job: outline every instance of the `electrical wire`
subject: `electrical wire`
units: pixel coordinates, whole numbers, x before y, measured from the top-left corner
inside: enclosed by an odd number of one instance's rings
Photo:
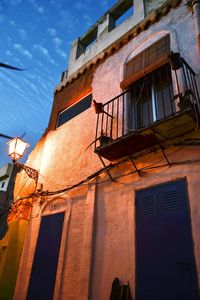
[[[96,172],[79,182],[72,185],[64,185],[67,186],[63,189],[52,191],[45,191],[33,193],[26,196],[21,197],[14,202],[9,208],[4,211],[0,213],[0,216],[7,212],[13,206],[18,202],[24,200],[41,196],[51,196],[60,194],[65,193],[71,190],[83,185],[88,186],[88,182],[100,175],[106,172],[106,168],[101,168]],[[165,167],[169,165],[168,163],[160,165],[157,164],[166,159],[162,157],[162,159],[142,168],[138,170],[134,170],[128,173],[113,177],[113,180],[118,183],[122,184],[124,183],[119,182],[118,179],[125,177],[138,172],[139,171],[144,172],[148,170],[152,170],[157,168],[161,168]],[[171,166],[173,165],[190,164],[200,162],[200,159],[197,159],[193,160],[187,160],[176,162],[170,162],[170,167]],[[122,161],[118,162],[114,164],[109,164],[111,165],[107,166],[107,170],[109,170],[129,160],[127,158]],[[171,156],[175,153],[185,148],[186,146],[184,145],[177,149],[171,153],[168,154],[168,157]],[[107,179],[95,183],[98,184],[104,184],[112,181],[110,180],[112,179]],[[26,181],[17,196],[18,196],[21,191],[24,187],[27,181]]]
[[[25,196],[21,198],[22,200],[24,199],[41,196],[48,196],[55,195],[67,192],[68,191],[78,187],[84,184],[87,185],[86,183],[100,175],[106,172],[106,169],[104,168],[102,168],[85,179],[73,185],[67,187],[63,189],[49,192],[50,191],[46,191],[38,193],[32,194],[29,196]],[[165,158],[155,162],[149,166],[144,167],[139,170],[139,171],[143,171],[152,169],[164,167],[169,165],[169,164],[161,165],[160,166],[156,166],[159,162],[163,161]],[[188,161],[183,161],[175,163],[174,162],[170,162],[170,166],[171,165],[187,163],[191,163],[200,161],[200,160],[186,160]],[[120,175],[117,177],[113,177],[114,180],[119,178],[127,176],[133,173],[137,173],[138,172],[137,170],[133,170],[132,172],[121,175]],[[106,167],[109,169],[113,168],[123,162],[119,162],[115,164],[110,164],[110,165]],[[182,147],[174,151],[167,156],[170,156],[179,151],[183,149],[186,146],[182,146]],[[101,184],[106,182],[110,182],[111,180],[109,179],[105,181],[96,182],[98,183],[96,184]]]

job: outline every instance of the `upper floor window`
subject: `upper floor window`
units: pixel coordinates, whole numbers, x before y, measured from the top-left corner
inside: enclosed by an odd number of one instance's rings
[[[128,61],[125,66],[124,79],[121,83],[121,88],[124,89],[128,87],[134,82],[155,70],[168,62],[168,57],[170,53],[170,39],[169,35],[166,35],[155,43],[148,47],[140,53]]]
[[[3,188],[5,184],[5,182],[4,180],[1,184],[1,188]]]
[[[57,121],[57,126],[55,127],[58,127],[62,125],[70,120],[81,113],[89,108],[90,108],[92,99],[92,94],[90,94],[88,95],[79,101],[79,102],[72,106],[59,113]]]
[[[128,128],[136,130],[147,126],[172,114],[174,110],[174,102],[172,101],[173,95],[173,90],[171,74],[171,70],[169,64],[165,64],[165,65],[159,68],[135,82],[133,84],[130,89],[130,101],[127,102],[129,106],[128,109]]]
[[[113,9],[111,9],[110,15],[111,15],[115,22],[115,27],[119,26],[121,24],[127,20],[132,14],[133,16],[134,11],[133,2],[132,0],[127,0],[129,1],[119,2],[115,5]]]
[[[158,41],[150,46],[127,62],[125,69],[125,78],[121,83],[121,88],[129,88],[130,90],[127,112],[128,128],[136,130],[136,129],[143,128],[156,121],[170,115],[172,111],[172,105],[174,105],[171,100],[173,96],[173,91],[171,74],[171,70],[168,61],[168,56],[170,53],[169,35],[166,35]]]

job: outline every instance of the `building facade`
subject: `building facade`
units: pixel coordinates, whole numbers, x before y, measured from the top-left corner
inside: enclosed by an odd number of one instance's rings
[[[143,300],[148,299],[199,299],[200,263],[200,212],[199,197],[200,159],[199,128],[200,102],[198,86],[200,81],[199,31],[199,1],[189,1],[186,6],[184,1],[172,0],[151,1],[143,0],[120,0],[81,38],[74,41],[71,49],[68,71],[63,73],[61,83],[56,87],[53,106],[48,127],[40,141],[29,156],[27,164],[40,171],[39,182],[35,191],[34,182],[29,181],[18,197],[23,208],[24,203],[31,203],[32,209],[18,270],[14,295],[14,299],[55,299],[80,300],[133,299]],[[26,174],[22,171],[16,180],[15,193],[23,186]],[[118,294],[123,292],[121,299]]]

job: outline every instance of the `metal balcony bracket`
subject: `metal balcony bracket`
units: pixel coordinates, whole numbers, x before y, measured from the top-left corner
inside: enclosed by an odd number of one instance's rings
[[[158,140],[157,138],[157,142],[159,147],[162,152],[165,159],[166,159],[167,163],[169,166],[170,168],[171,166],[171,164],[165,152],[163,147],[159,141]],[[151,128],[152,132],[155,136],[156,137],[157,132],[156,131],[152,126]]]
[[[115,182],[115,180],[111,175],[109,171],[108,165],[107,167],[103,160],[101,156],[98,154],[97,154],[103,165],[105,169],[105,170],[109,177],[111,181]]]
[[[155,136],[155,137],[160,139],[164,141],[166,141],[166,139],[164,135],[159,132],[152,126],[150,126],[150,128],[152,132]]]
[[[135,164],[134,160],[130,155],[129,158],[135,169],[137,173],[140,178],[144,175],[144,172],[143,172],[137,168],[136,164]]]
[[[168,165],[169,165],[170,168],[171,166],[171,164],[162,146],[162,145],[159,144],[159,146],[162,152],[164,157],[165,157],[166,160]]]

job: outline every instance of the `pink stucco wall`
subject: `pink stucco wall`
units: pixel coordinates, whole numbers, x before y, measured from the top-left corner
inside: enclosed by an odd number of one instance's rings
[[[14,300],[20,300],[25,299],[41,217],[43,213],[53,213],[45,207],[51,200],[51,204],[56,203],[53,212],[66,211],[66,224],[65,233],[62,238],[57,280],[54,299],[85,300],[89,297],[93,300],[104,300],[108,299],[113,279],[118,276],[125,283],[130,282],[133,295],[135,290],[135,191],[150,186],[184,177],[187,178],[195,256],[198,273],[200,281],[200,208],[199,204],[200,186],[199,182],[200,174],[200,162],[187,162],[192,159],[197,161],[200,157],[200,147],[173,147],[168,149],[167,153],[171,162],[183,162],[178,165],[166,166],[146,171],[144,176],[140,178],[137,173],[121,177],[121,176],[135,170],[129,161],[111,169],[112,177],[119,176],[116,182],[111,182],[106,173],[98,176],[96,180],[82,186],[59,195],[59,200],[51,196],[44,198],[42,204],[40,197],[35,199],[32,217],[23,251]],[[32,166],[40,170],[39,183],[43,183],[43,190],[54,191],[75,184],[102,168],[102,164],[93,151],[93,146],[86,150],[87,146],[94,140],[96,120],[96,116],[92,107],[55,130],[50,131],[29,156],[28,163]],[[104,102],[114,97],[120,93],[120,82],[123,78],[123,72],[124,64],[130,55],[134,55],[141,51],[152,41],[167,33],[171,35],[171,48],[175,51],[179,50],[183,56],[195,71],[199,72],[199,65],[195,62],[199,61],[198,52],[192,17],[184,5],[173,10],[159,22],[151,26],[106,60],[96,70],[92,84],[93,92],[93,98],[100,102]],[[141,168],[150,164],[159,165],[167,163],[160,151],[136,159],[137,166]],[[22,173],[17,179],[15,193],[19,190],[24,178]],[[22,193],[30,190],[30,186],[28,182]]]

